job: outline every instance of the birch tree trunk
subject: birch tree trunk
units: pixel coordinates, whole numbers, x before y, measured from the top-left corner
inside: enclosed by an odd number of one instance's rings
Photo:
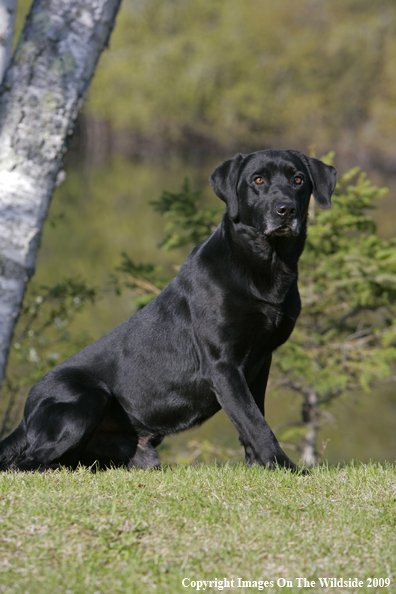
[[[101,52],[108,42],[121,0],[34,0],[14,56],[0,88],[0,387],[3,380],[10,345],[15,324],[18,317],[27,282],[34,271],[43,225],[54,188],[62,175],[61,168],[66,145]]]
[[[317,459],[317,451],[316,446],[320,412],[319,408],[318,395],[314,390],[308,390],[304,395],[304,402],[302,410],[302,419],[304,424],[307,428],[307,431],[304,436],[302,447],[302,462],[308,466],[316,465]]]
[[[0,84],[1,82],[5,71],[8,65],[11,53],[12,47],[15,17],[17,6],[17,0],[0,0]]]

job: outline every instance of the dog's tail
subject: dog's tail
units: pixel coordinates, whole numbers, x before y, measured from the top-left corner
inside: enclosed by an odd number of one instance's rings
[[[25,426],[23,420],[16,429],[0,443],[0,470],[5,470],[17,467],[18,462],[22,457],[27,445]]]

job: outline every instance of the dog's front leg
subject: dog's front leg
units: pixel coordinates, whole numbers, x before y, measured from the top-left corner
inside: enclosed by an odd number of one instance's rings
[[[273,468],[277,465],[297,469],[297,467],[282,450],[276,438],[265,419],[249,388],[242,371],[227,363],[217,363],[213,375],[213,388],[219,403],[225,411],[237,429],[247,454],[247,462],[251,464],[255,463]]]
[[[269,354],[264,361],[260,369],[253,376],[249,373],[246,377],[250,391],[262,415],[265,417],[265,396],[272,359],[272,354]],[[240,436],[238,441],[244,446],[245,452],[245,458],[246,462],[249,466],[253,464],[255,460],[253,451],[249,444],[244,444]]]

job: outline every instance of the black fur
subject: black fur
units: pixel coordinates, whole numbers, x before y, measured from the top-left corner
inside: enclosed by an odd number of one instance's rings
[[[283,452],[264,417],[264,399],[272,352],[289,338],[301,310],[297,284],[297,264],[305,244],[307,211],[311,192],[321,208],[328,208],[336,180],[336,169],[295,151],[266,150],[247,155],[240,154],[219,166],[209,179],[214,191],[228,205],[222,222],[213,234],[194,249],[181,268],[179,274],[149,305],[109,333],[53,369],[30,390],[21,424],[0,446],[0,467],[27,470],[52,468],[62,465],[75,468],[78,464],[107,466],[156,467],[161,463],[155,448],[167,434],[175,433],[201,423],[223,408],[237,429],[245,449],[247,462],[272,467],[277,464],[295,469],[294,463]]]

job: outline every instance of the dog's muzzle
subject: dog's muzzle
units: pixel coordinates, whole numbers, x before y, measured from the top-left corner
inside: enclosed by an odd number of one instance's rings
[[[274,230],[271,235],[281,237],[287,237],[296,236],[298,235],[298,231],[288,226],[283,226]]]

